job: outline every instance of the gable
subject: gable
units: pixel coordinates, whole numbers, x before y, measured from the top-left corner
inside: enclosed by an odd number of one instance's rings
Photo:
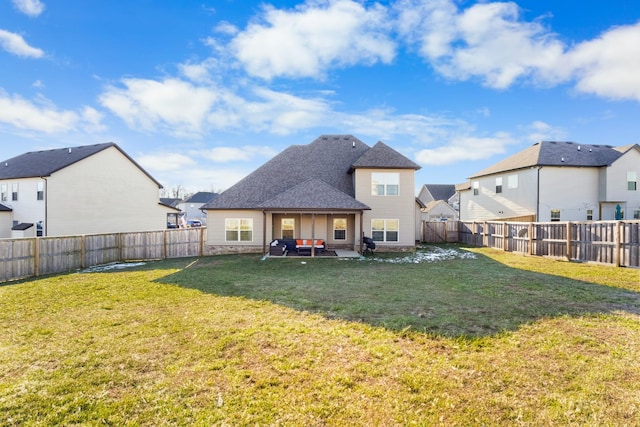
[[[136,167],[146,175],[161,188],[163,187],[147,172],[122,150],[116,143],[106,143],[74,147],[28,152],[10,159],[5,160],[0,163],[0,179],[9,179],[43,177],[47,177],[60,170],[75,164],[87,158],[112,147],[116,149]]]
[[[372,148],[368,150],[352,164],[352,168],[374,168],[397,169],[412,169],[417,170],[421,168],[420,166],[387,145],[381,142],[377,142]]]

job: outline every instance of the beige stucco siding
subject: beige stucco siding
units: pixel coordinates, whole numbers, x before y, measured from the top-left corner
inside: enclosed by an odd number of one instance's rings
[[[208,245],[214,245],[253,246],[262,246],[263,242],[263,221],[264,217],[262,211],[252,210],[227,210],[223,211],[215,210],[207,210],[207,227]],[[227,242],[225,226],[226,219],[249,219],[253,220],[253,232],[251,241],[241,241]],[[270,235],[271,226],[271,222],[268,220],[267,229],[267,234]]]
[[[159,200],[158,185],[119,151],[115,147],[111,147],[52,174],[47,180],[47,235],[59,235],[158,230],[166,228],[166,209],[158,205]]]
[[[366,236],[371,236],[371,219],[398,219],[399,227],[398,241],[379,243],[383,246],[396,246],[401,247],[414,246],[416,237],[415,230],[416,223],[415,196],[415,171],[411,169],[396,170],[392,169],[357,169],[355,173],[356,199],[370,207],[371,211],[364,211],[363,218],[363,230]],[[372,181],[371,177],[373,172],[392,172],[399,173],[399,194],[395,196],[380,196],[372,195]]]

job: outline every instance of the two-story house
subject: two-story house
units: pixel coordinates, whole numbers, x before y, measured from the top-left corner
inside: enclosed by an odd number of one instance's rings
[[[201,208],[207,212],[208,242],[211,252],[264,252],[271,239],[323,239],[329,248],[363,249],[363,236],[371,237],[375,242],[378,250],[415,250],[415,171],[421,167],[380,141],[372,147],[351,135],[324,135],[307,145],[292,145]]]
[[[50,236],[118,232],[158,230],[166,228],[167,214],[178,210],[160,203],[159,194],[160,184],[119,147],[114,142],[76,147],[28,152],[0,163],[0,207],[0,238],[31,236]],[[31,230],[29,234],[15,232]]]
[[[471,176],[468,182],[456,187],[460,195],[460,220],[479,220],[524,219],[543,222],[550,221],[575,221],[629,219],[640,219],[640,190],[637,185],[640,174],[640,146],[636,144],[617,147],[606,145],[591,145],[568,142],[542,141]]]

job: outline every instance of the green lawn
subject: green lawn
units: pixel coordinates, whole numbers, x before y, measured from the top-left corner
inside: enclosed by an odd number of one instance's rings
[[[125,269],[62,275],[0,286],[0,425],[404,425],[640,425],[640,271],[520,256],[487,249],[460,250],[456,245],[422,248],[417,257],[392,254],[364,260],[312,259],[261,259],[257,256],[226,256],[160,261]],[[454,254],[437,261],[426,261],[422,254]]]

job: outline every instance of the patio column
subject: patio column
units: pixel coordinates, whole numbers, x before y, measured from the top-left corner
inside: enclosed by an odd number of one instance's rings
[[[263,210],[263,256],[267,254],[266,231],[267,227],[266,220],[266,211]]]
[[[312,224],[311,247],[311,257],[314,257],[315,255],[315,213],[312,213],[311,216]]]

